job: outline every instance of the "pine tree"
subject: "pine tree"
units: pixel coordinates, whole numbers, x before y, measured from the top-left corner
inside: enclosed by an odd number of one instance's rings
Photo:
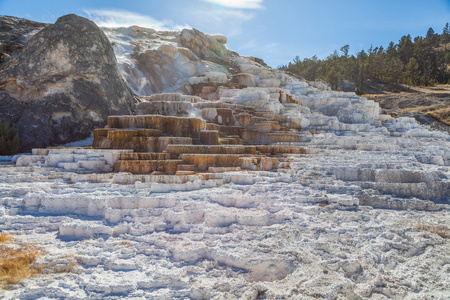
[[[447,43],[449,43],[450,41],[450,27],[448,22],[447,22],[443,29],[443,34],[442,32],[441,40],[445,47],[445,50],[447,47]]]
[[[293,61],[295,68],[295,73],[300,75],[300,62],[301,64],[300,57],[298,56],[296,56]]]
[[[19,153],[22,148],[22,142],[14,125],[11,127],[9,123],[5,121],[0,120],[0,155],[11,155]]]
[[[393,57],[389,62],[389,66],[387,69],[387,78],[388,82],[393,83],[396,85],[399,81],[403,72],[404,66],[404,65],[400,59],[396,57]]]
[[[346,45],[342,47],[341,46],[340,50],[345,58],[348,58],[349,57],[348,52],[349,54],[349,45]]]
[[[403,36],[400,40],[398,46],[398,53],[400,58],[404,64],[407,64],[411,58],[413,54],[414,50],[414,46],[410,35],[406,35],[408,36]]]
[[[340,80],[339,75],[334,66],[332,66],[329,70],[326,75],[327,82],[332,86],[330,87],[334,90],[337,90]]]
[[[419,70],[419,66],[415,58],[413,56],[409,61],[407,65],[405,67],[405,75],[404,73],[405,81],[406,83],[412,85],[417,85],[419,80],[420,75]]]
[[[426,37],[427,41],[428,40],[432,47],[434,47],[438,46],[439,42],[439,36],[436,34],[435,34],[434,30],[430,27],[427,32]]]

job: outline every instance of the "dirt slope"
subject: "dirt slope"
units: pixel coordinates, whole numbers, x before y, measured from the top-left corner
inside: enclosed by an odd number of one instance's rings
[[[400,93],[394,93],[386,92],[382,94],[363,95],[366,97],[379,102],[381,107],[389,113],[396,113],[400,115],[415,117],[421,124],[429,125],[434,129],[450,132],[450,85],[436,85],[438,86],[424,88],[408,87],[413,91],[408,93],[404,92]]]

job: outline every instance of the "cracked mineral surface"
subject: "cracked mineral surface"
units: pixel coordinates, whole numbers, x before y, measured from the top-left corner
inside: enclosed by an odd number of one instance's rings
[[[113,45],[122,74],[132,90],[142,96],[135,116],[110,117],[108,127],[95,130],[93,147],[34,149],[32,155],[2,158],[0,166],[0,231],[14,234],[17,244],[33,243],[45,250],[36,263],[54,265],[68,272],[54,272],[29,278],[10,289],[0,291],[0,298],[11,299],[59,298],[64,299],[318,299],[448,299],[450,295],[450,139],[447,133],[432,130],[407,117],[395,118],[381,113],[378,104],[350,93],[332,92],[323,86],[319,88],[263,65],[255,59],[241,57],[225,48],[225,37],[205,35],[193,29],[176,33],[131,27],[106,31]],[[158,92],[181,92],[185,94],[154,94]]]

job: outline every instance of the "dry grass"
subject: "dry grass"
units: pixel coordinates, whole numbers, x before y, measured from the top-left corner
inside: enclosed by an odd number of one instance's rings
[[[13,235],[11,234],[5,233],[1,233],[0,236],[0,242],[1,244],[9,242],[13,237]]]
[[[34,264],[43,251],[31,245],[26,245],[18,249],[14,249],[13,247],[1,246],[0,261],[0,288],[4,288],[14,284],[22,282],[24,278],[35,275],[41,272],[41,268],[34,266]]]
[[[390,91],[383,94],[373,95],[363,95],[370,99],[379,102],[382,108],[397,111],[413,112],[416,113],[427,114],[439,122],[450,126],[450,85],[435,85],[437,86],[425,87],[411,87],[417,92],[413,93],[401,93],[401,95],[391,93]],[[391,115],[395,118],[397,116]]]
[[[431,116],[440,122],[450,126],[450,107],[446,105],[442,104],[435,104],[437,105],[425,106],[419,106],[414,108],[410,108],[404,109],[405,111],[416,112],[427,114]]]
[[[420,230],[429,232],[434,233],[442,237],[443,238],[450,238],[450,230],[445,226],[441,225],[423,224],[421,223],[416,226],[419,230]]]
[[[74,260],[75,259],[64,259],[70,263],[66,264],[60,265],[52,264],[36,264],[37,259],[43,255],[44,255],[44,250],[33,244],[28,244],[20,245],[16,243],[13,243],[15,235],[3,233],[0,236],[0,289],[11,288],[13,285],[21,283],[26,278],[42,274],[71,272],[76,265],[76,262],[69,262]]]
[[[389,115],[393,118],[399,118],[404,116],[402,115],[397,113],[389,112],[384,112],[384,113]]]

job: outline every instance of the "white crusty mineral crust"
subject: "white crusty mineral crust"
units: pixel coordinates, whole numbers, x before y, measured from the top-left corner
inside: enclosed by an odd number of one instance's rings
[[[410,118],[394,118],[381,114],[378,104],[350,93],[333,92],[318,83],[311,86],[280,71],[268,68],[249,58],[230,55],[240,81],[249,83],[249,88],[218,91],[221,101],[254,106],[258,110],[269,110],[297,129],[312,129],[298,133],[305,139],[288,144],[305,148],[305,155],[284,155],[277,171],[243,171],[189,175],[134,175],[127,173],[107,173],[118,159],[121,151],[71,148],[65,149],[35,149],[32,154],[12,158],[16,165],[0,165],[0,231],[16,234],[16,243],[33,243],[45,251],[38,262],[64,268],[64,263],[76,265],[71,272],[53,273],[27,279],[21,284],[0,292],[1,299],[65,298],[70,299],[261,299],[450,299],[450,139],[448,134],[429,130]],[[224,57],[224,38],[204,35],[193,30],[186,30],[181,33],[161,32],[134,27],[106,31],[114,45],[121,72],[135,93],[146,96],[157,92],[190,91],[193,84],[210,82],[223,83],[232,77],[222,65],[198,58],[194,51],[203,57]],[[176,95],[166,95],[180,100],[194,103],[200,99]],[[202,114],[207,118],[214,118],[217,112],[204,110]],[[143,71],[152,62],[151,77]]]
[[[442,299],[450,298],[450,239],[422,229],[421,225],[450,228],[450,143],[444,138],[391,137],[380,131],[349,133],[340,136],[330,133],[316,134],[310,142],[298,145],[309,149],[305,155],[292,155],[287,167],[270,172],[234,172],[211,174],[207,176],[135,175],[124,173],[73,173],[36,163],[27,166],[0,166],[0,231],[14,233],[21,243],[34,243],[46,251],[38,262],[55,264],[76,263],[73,272],[50,274],[28,279],[11,289],[0,291],[0,299],[52,297],[77,299],[96,298],[177,298],[254,299],[258,297],[296,299],[328,298],[333,299],[366,298],[370,299],[393,298],[412,299],[432,297]]]

